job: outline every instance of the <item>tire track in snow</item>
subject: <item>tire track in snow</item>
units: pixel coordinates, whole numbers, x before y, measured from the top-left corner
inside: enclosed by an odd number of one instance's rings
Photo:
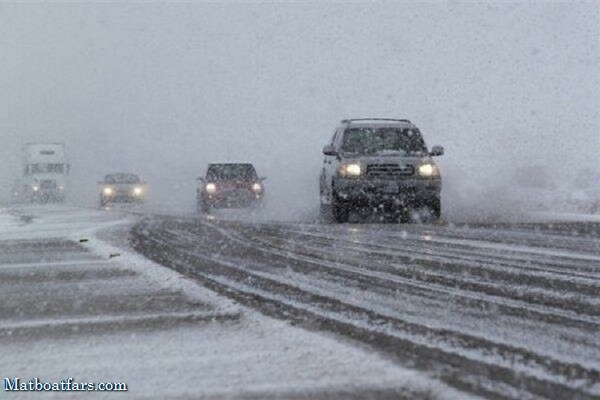
[[[161,253],[150,252],[150,256],[159,257],[166,263],[197,277],[201,276],[219,287],[221,291],[236,296],[248,296],[277,303],[282,312],[293,312],[307,313],[325,320],[347,325],[351,328],[374,333],[375,327],[393,325],[393,330],[377,334],[394,337],[415,348],[421,349],[417,353],[429,353],[430,363],[458,365],[476,375],[479,369],[485,378],[501,386],[505,385],[527,388],[528,392],[544,395],[563,392],[573,398],[585,398],[599,389],[593,385],[598,379],[598,370],[538,355],[525,349],[488,341],[459,332],[437,329],[407,322],[397,317],[382,315],[371,309],[337,299],[334,293],[326,293],[316,287],[287,280],[274,272],[272,267],[265,267],[259,263],[273,264],[275,258],[294,266],[312,265],[308,270],[309,275],[323,270],[324,264],[288,251],[266,249],[260,244],[241,236],[229,226],[227,230],[215,224],[203,222],[196,224],[178,226],[174,229],[166,230],[163,222],[142,234],[136,233],[139,249],[147,253],[152,246],[161,246]],[[363,275],[365,271],[343,268],[332,277],[351,279],[359,284],[376,286],[380,277]],[[471,389],[489,394],[490,386],[488,381]],[[460,379],[454,375],[449,374],[458,386],[471,385],[468,378]],[[247,256],[249,263],[242,262],[229,254],[236,251]],[[432,290],[432,285],[423,285],[422,290]],[[488,353],[484,362],[480,360],[482,353]],[[350,314],[354,314],[353,318],[342,320]],[[366,315],[368,323],[362,327]],[[514,370],[510,378],[505,375]],[[210,237],[208,244],[202,241]],[[340,265],[328,266],[340,269]],[[430,340],[422,343],[423,338]],[[525,307],[521,304],[514,307]]]

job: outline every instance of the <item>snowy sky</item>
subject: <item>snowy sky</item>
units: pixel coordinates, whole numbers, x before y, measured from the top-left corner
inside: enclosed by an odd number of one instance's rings
[[[154,186],[155,199],[174,204],[193,204],[195,177],[208,161],[232,160],[255,161],[261,175],[267,175],[272,196],[287,207],[315,206],[322,147],[341,118],[380,116],[412,119],[421,129],[428,143],[445,145],[447,153],[440,161],[448,187],[480,193],[483,186],[465,183],[510,179],[517,165],[543,165],[555,173],[600,167],[600,95],[599,6],[592,2],[544,3],[465,3],[453,1],[424,3],[231,3],[221,4],[199,3],[54,3],[0,4],[0,183],[5,189],[19,172],[20,148],[27,141],[62,141],[68,145],[78,201],[95,200],[96,182],[105,172],[121,170],[138,172]]]

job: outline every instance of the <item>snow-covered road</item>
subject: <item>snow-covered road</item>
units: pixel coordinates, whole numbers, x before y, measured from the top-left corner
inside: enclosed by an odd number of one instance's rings
[[[211,218],[157,218],[147,220],[134,229],[134,247],[150,257],[202,282],[207,286],[264,312],[311,328],[335,333],[361,340],[401,361],[438,374],[450,385],[487,397],[522,398],[594,398],[600,395],[600,228],[593,224],[580,227],[583,234],[576,234],[577,226],[467,227],[403,225],[248,224]]]
[[[172,270],[156,264],[132,252],[127,245],[128,228],[139,218],[126,213],[97,211],[65,206],[34,206],[1,210],[0,217],[0,367],[3,380],[19,378],[23,383],[35,378],[51,383],[72,378],[77,382],[127,383],[128,393],[110,393],[109,398],[303,398],[464,398],[465,394],[455,390],[428,374],[409,369],[378,353],[328,333],[318,333],[291,326],[290,321],[271,319],[221,296]],[[3,392],[2,398],[107,398],[107,393],[21,392]]]

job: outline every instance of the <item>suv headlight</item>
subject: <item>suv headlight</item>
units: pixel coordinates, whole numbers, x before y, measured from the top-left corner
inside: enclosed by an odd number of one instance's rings
[[[136,186],[135,188],[134,186],[133,192],[135,196],[141,196],[143,194],[143,190],[142,187]]]
[[[104,195],[109,196],[113,194],[113,189],[110,187],[104,187],[103,190],[102,189]]]
[[[360,164],[355,163],[352,163],[348,164],[341,164],[338,171],[340,176],[347,177],[357,177],[361,175],[362,173],[362,169],[360,165]]]
[[[420,176],[425,177],[434,177],[439,175],[439,170],[437,166],[435,164],[431,163],[427,163],[427,164],[420,165],[418,168],[418,172]]]
[[[217,189],[215,184],[213,183],[207,183],[205,187],[206,192],[210,194],[214,194],[215,193]]]

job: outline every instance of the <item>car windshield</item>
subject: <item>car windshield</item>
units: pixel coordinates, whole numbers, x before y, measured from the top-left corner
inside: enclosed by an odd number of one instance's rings
[[[256,180],[257,176],[254,167],[250,164],[214,164],[209,167],[207,174],[207,180],[233,180],[237,179],[246,180]]]
[[[342,151],[347,154],[368,155],[387,155],[410,154],[421,155],[426,154],[427,150],[421,134],[418,130],[413,128],[409,129],[404,128],[388,127],[375,128],[371,127],[365,127],[361,128],[350,128],[345,131],[342,147]]]
[[[117,184],[122,183],[129,184],[133,184],[140,183],[140,180],[138,176],[133,174],[115,174],[111,175],[107,175],[105,178],[105,183]]]

